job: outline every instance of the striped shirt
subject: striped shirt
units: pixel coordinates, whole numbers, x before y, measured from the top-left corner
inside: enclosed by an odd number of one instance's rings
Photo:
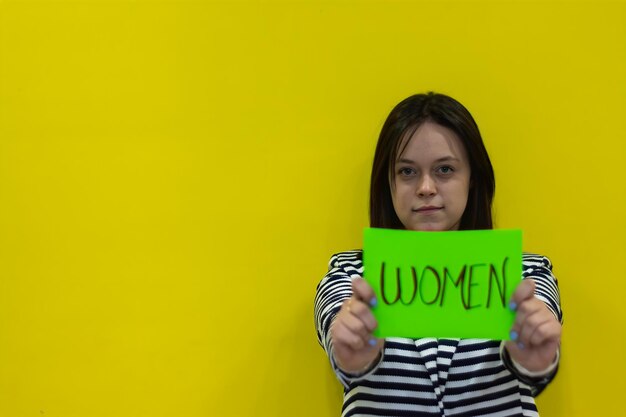
[[[352,295],[351,280],[363,276],[362,250],[354,250],[333,255],[329,263],[329,270],[317,287],[314,309],[318,340],[328,355],[333,369],[344,388],[342,416],[539,416],[533,399],[555,376],[556,370],[544,376],[532,377],[520,370],[514,365],[503,346],[503,342],[483,339],[387,338],[380,360],[362,375],[351,375],[340,370],[334,362],[330,328],[333,319],[344,301]],[[524,279],[534,279],[536,284],[535,297],[543,301],[562,324],[562,314],[557,280],[552,273],[552,266],[548,257],[524,253],[522,275]]]

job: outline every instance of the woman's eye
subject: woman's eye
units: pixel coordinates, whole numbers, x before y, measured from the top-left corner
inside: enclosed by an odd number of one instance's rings
[[[452,167],[448,166],[443,166],[439,168],[438,171],[443,174],[448,174],[453,172],[454,170]]]
[[[410,168],[404,167],[399,170],[399,174],[403,176],[409,176],[413,174],[414,172],[414,170]]]

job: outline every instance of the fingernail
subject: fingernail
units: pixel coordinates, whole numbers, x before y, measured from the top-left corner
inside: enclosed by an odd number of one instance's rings
[[[377,340],[373,338],[371,339],[370,339],[368,343],[371,345],[369,346],[375,346],[377,344]]]
[[[512,330],[510,333],[510,337],[512,341],[513,341],[517,340],[518,336],[518,333],[516,331]]]
[[[525,347],[525,345],[521,342],[520,341],[517,345],[519,349],[523,350]]]
[[[375,307],[377,305],[377,301],[376,297],[373,297],[370,301],[369,303],[371,307]]]
[[[515,311],[516,311],[517,307],[517,303],[516,303],[513,301],[511,301],[509,305],[510,310]]]

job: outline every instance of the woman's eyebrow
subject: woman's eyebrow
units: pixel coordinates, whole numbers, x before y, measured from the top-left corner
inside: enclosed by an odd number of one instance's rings
[[[444,156],[433,161],[437,163],[451,161],[456,161],[456,162],[460,161],[459,159],[453,156]],[[402,158],[398,160],[397,159],[396,163],[404,163],[412,164],[416,163],[412,160],[406,158]]]
[[[446,156],[444,157],[439,158],[434,162],[439,162],[454,161],[458,162],[459,160],[459,159],[453,156]]]

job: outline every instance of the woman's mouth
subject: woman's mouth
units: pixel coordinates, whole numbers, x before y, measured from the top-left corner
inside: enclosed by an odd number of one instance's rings
[[[414,212],[422,214],[432,214],[438,212],[438,211],[443,209],[443,207],[437,206],[424,206],[417,209],[413,209]]]

